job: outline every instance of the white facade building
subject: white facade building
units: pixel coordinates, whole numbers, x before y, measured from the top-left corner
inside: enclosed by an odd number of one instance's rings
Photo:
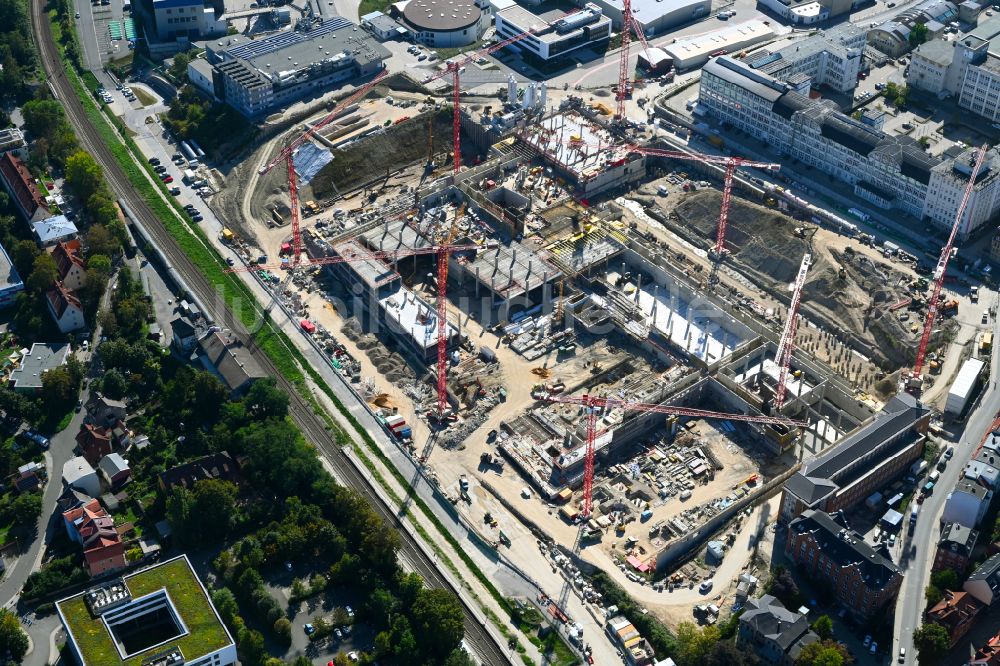
[[[152,12],[158,39],[162,41],[184,40],[191,41],[225,35],[227,31],[227,23],[216,16],[215,9],[201,0],[152,0]]]
[[[809,76],[811,87],[827,86],[839,92],[848,93],[854,90],[857,86],[863,51],[866,41],[866,29],[848,22],[789,45],[777,51],[752,54],[745,59],[752,68],[785,81],[796,75]]]
[[[604,44],[610,39],[612,32],[612,20],[603,14],[602,9],[595,4],[587,3],[582,10],[570,16],[551,23],[518,4],[497,11],[495,17],[496,36],[498,40],[507,39],[529,31],[533,33],[508,47],[545,60],[561,57],[582,48]]]

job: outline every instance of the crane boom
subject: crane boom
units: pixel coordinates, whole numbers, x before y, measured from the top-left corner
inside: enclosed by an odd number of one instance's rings
[[[419,248],[402,248],[393,250],[363,251],[350,250],[342,256],[332,256],[310,259],[301,263],[303,267],[355,262],[367,260],[394,260],[403,257],[436,254],[445,250],[449,253],[474,250],[492,249],[496,247],[496,243],[490,242],[484,244],[469,244],[425,247]],[[285,267],[280,264],[256,264],[226,269],[226,273],[260,272],[276,270]]]
[[[803,257],[796,279],[785,325],[776,355],[776,359],[779,364],[779,375],[772,408],[775,413],[779,412],[784,403],[788,374],[791,362],[798,322],[798,312],[806,277],[811,261],[811,255],[807,252]]]
[[[625,119],[625,101],[631,90],[631,78],[629,70],[629,58],[630,35],[632,19],[631,4],[630,0],[623,0],[623,5],[621,38],[622,42],[620,49],[619,78],[618,88],[616,92],[617,107],[616,112],[616,118]]]
[[[593,488],[596,430],[598,409],[620,409],[630,411],[640,411],[699,418],[759,423],[775,425],[807,427],[809,422],[777,416],[763,416],[723,413],[691,408],[645,403],[639,401],[600,397],[586,394],[581,396],[571,396],[556,394],[548,394],[541,398],[551,403],[573,404],[583,406],[586,412],[587,434],[584,467],[584,495],[581,513],[585,518],[591,515],[593,503],[592,492]]]
[[[937,311],[946,270],[951,257],[953,245],[972,191],[988,150],[988,145],[984,144],[980,149],[955,217],[948,240],[941,253],[934,274],[934,285],[932,295],[928,304],[928,310],[916,356],[912,377],[915,383],[915,387],[919,387],[920,376]]]

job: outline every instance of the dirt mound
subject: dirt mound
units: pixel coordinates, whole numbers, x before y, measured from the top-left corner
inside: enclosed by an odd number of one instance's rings
[[[337,190],[344,191],[353,189],[374,178],[418,161],[426,160],[428,152],[428,129],[427,116],[423,115],[408,121],[387,127],[381,132],[361,140],[341,150],[333,151],[334,159],[313,178],[310,184],[313,198],[318,200],[332,197]],[[441,151],[445,140],[452,136],[452,115],[450,110],[444,109],[435,112],[433,133],[435,152]]]

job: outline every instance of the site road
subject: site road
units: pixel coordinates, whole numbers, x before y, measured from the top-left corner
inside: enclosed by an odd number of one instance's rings
[[[943,490],[929,495],[921,507],[916,527],[908,541],[913,553],[902,584],[896,606],[894,631],[895,643],[892,655],[897,655],[900,647],[905,647],[908,655],[916,655],[912,634],[920,625],[922,613],[925,606],[924,590],[928,583],[941,528],[939,519],[949,492]],[[942,474],[937,486],[942,489],[949,489],[953,487],[1000,409],[1000,395],[994,377],[989,377],[980,400],[968,417],[962,434],[955,446],[955,454]],[[1000,346],[995,345],[992,353],[991,364],[994,369],[1000,361]],[[994,323],[994,335],[997,327]]]
[[[424,579],[429,586],[447,589],[458,595],[465,613],[465,641],[484,665],[500,666],[512,663],[506,649],[478,610],[471,605],[452,580],[438,569],[438,565],[411,533],[407,526],[399,521],[390,507],[348,456],[341,451],[327,431],[324,424],[290,382],[281,375],[269,357],[255,349],[252,356],[290,397],[289,412],[304,435],[337,470],[344,483],[360,492],[385,519],[398,527],[402,543],[401,555]],[[54,94],[61,103],[81,144],[101,166],[110,189],[130,207],[151,238],[204,304],[218,303],[214,288],[176,242],[126,177],[109,148],[87,118],[81,103],[67,77],[57,53],[44,3],[32,2],[30,15],[33,33],[49,83]],[[212,313],[219,324],[245,337],[245,326],[224,306],[218,306],[219,311]]]

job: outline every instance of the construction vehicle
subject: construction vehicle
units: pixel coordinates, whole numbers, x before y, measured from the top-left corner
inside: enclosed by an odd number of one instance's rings
[[[958,249],[953,246],[958,229],[961,225],[968,202],[989,148],[988,144],[984,144],[979,150],[973,153],[974,161],[969,179],[964,191],[948,240],[943,248],[934,273],[934,288],[928,304],[928,310],[916,356],[912,373],[907,384],[907,391],[918,395],[922,389],[921,371],[938,309],[938,304],[949,262]],[[957,314],[958,306],[957,301],[948,301],[954,303],[954,310]]]
[[[308,215],[314,215],[319,214],[322,210],[320,206],[313,200],[307,200],[303,205],[303,211]]]

